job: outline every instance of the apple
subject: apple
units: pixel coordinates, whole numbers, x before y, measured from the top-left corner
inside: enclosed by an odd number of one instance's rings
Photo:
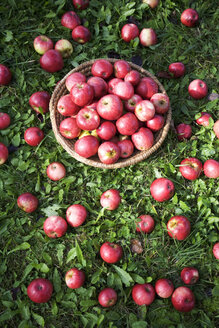
[[[189,180],[196,180],[200,175],[202,171],[202,163],[196,158],[187,158],[181,161],[179,170],[183,177]]]
[[[218,258],[219,260],[219,242],[218,242],[214,244],[213,249],[213,254],[217,260]]]
[[[100,98],[107,94],[108,88],[108,86],[104,79],[100,78],[102,77],[97,77],[96,76],[89,78],[87,82],[90,85],[94,88],[94,97],[99,99]]]
[[[188,139],[190,138],[192,134],[192,130],[191,126],[187,124],[182,123],[176,126],[177,137],[179,141],[183,141],[184,139]]]
[[[147,284],[136,284],[132,289],[132,297],[134,301],[137,305],[149,305],[154,301],[155,297],[155,292],[154,288],[151,284],[145,283]]]
[[[73,11],[69,11],[64,14],[63,15],[61,19],[61,24],[65,27],[70,29],[73,30],[76,26],[81,25],[81,21],[78,15]]]
[[[75,8],[79,10],[83,10],[87,8],[89,5],[89,0],[73,0],[73,4]]]
[[[59,162],[52,162],[52,163],[48,165],[46,172],[48,177],[49,178],[54,181],[58,181],[65,177],[66,173],[66,170],[63,164]]]
[[[143,28],[140,33],[139,37],[141,45],[148,47],[156,44],[157,42],[157,37],[155,31],[151,28]]]
[[[138,218],[142,221],[138,222],[136,222],[136,231],[138,232],[151,233],[154,229],[155,223],[153,218],[149,215],[142,215]]]
[[[88,108],[92,109],[97,110],[97,105],[98,101],[96,101],[92,102],[92,103],[85,106],[87,108]]]
[[[185,65],[183,63],[179,62],[175,62],[170,64],[168,69],[171,74],[174,78],[178,78],[183,76],[185,73]]]
[[[110,264],[115,263],[116,263],[121,260],[121,259],[123,255],[123,251],[121,246],[117,244],[108,242],[106,242],[101,246],[100,251],[100,255],[103,260],[104,261]]]
[[[166,178],[158,178],[153,181],[150,187],[150,192],[152,196],[155,200],[159,202],[163,202],[169,200],[173,195],[175,191],[175,189],[174,185],[172,181]]]
[[[38,201],[37,197],[30,193],[22,193],[17,199],[17,203],[18,207],[22,209],[24,211],[28,213],[32,213],[33,212],[37,209],[38,205]]]
[[[116,128],[115,124],[109,121],[105,121],[98,127],[97,131],[97,135],[102,139],[105,140],[109,140],[113,137],[114,137],[117,131]]]
[[[131,68],[128,62],[124,60],[119,60],[114,63],[114,74],[116,78],[118,78],[123,79],[131,70]]]
[[[213,130],[217,138],[219,139],[219,120],[218,120],[214,123]]]
[[[139,30],[137,26],[137,25],[130,23],[128,24],[126,24],[122,27],[121,34],[122,39],[126,42],[129,42],[139,36]]]
[[[28,296],[31,300],[32,301],[36,303],[45,303],[49,301],[52,295],[53,290],[53,286],[51,282],[47,279],[42,278],[39,278],[32,280],[30,284],[28,285],[27,290],[27,294]]]
[[[114,89],[115,85],[119,82],[123,82],[123,80],[121,79],[115,78],[113,78],[109,80],[108,85],[108,92],[109,94],[113,94],[114,93]]]
[[[94,62],[91,68],[91,72],[93,76],[102,77],[100,78],[107,79],[112,75],[113,71],[113,65],[107,60],[103,59],[99,59]]]
[[[182,281],[186,284],[195,284],[199,279],[199,273],[197,269],[193,267],[185,267],[181,272],[181,277]]]
[[[82,108],[78,113],[76,117],[77,126],[83,130],[93,130],[97,129],[100,123],[100,117],[97,112],[96,110],[88,108]]]
[[[130,112],[133,112],[134,114],[135,106],[136,106],[138,102],[142,101],[142,97],[137,94],[135,94],[128,100],[124,101],[124,105],[126,110]]]
[[[134,133],[135,133],[139,126],[138,120],[134,114],[130,112],[129,112],[120,117],[116,122],[116,126],[119,133],[123,135],[131,135]]]
[[[0,86],[4,85],[5,86],[9,84],[11,80],[12,76],[12,74],[10,70],[7,66],[0,64]]]
[[[115,304],[117,300],[117,294],[115,290],[111,288],[105,288],[99,293],[98,298],[98,300],[101,306],[107,308],[112,306],[115,305]]]
[[[8,153],[8,148],[2,143],[0,141],[0,165],[4,164],[8,158],[9,152]]]
[[[120,149],[118,145],[113,142],[109,141],[106,141],[101,144],[98,149],[98,156],[101,162],[105,164],[112,164],[117,162],[120,156]]]
[[[135,108],[135,112],[134,110],[136,116],[140,121],[145,122],[150,120],[154,117],[155,113],[155,108],[152,102],[148,100],[143,100],[139,102],[138,102]]]
[[[53,73],[61,70],[64,66],[64,64],[63,59],[61,55],[57,50],[51,49],[47,51],[46,51],[40,59],[40,64],[41,68],[48,72]]]
[[[123,82],[118,82],[114,87],[113,92],[114,94],[120,97],[120,99],[124,100],[128,100],[133,97],[134,93],[134,89],[131,83],[129,82],[125,82],[121,81]]]
[[[27,129],[24,134],[24,138],[27,144],[31,146],[38,146],[43,139],[44,138],[44,134],[42,130],[40,128],[36,127],[31,127]]]
[[[82,205],[78,204],[74,204],[74,205],[69,206],[66,212],[66,219],[70,226],[71,225],[73,227],[78,227],[82,225],[85,221],[87,217],[87,212],[86,208]]]
[[[106,209],[111,211],[117,209],[121,201],[121,197],[119,191],[115,189],[110,189],[106,191],[101,195],[100,202],[101,206]]]
[[[119,145],[120,151],[120,157],[123,158],[127,158],[131,156],[134,150],[134,146],[131,140],[125,139],[126,140],[122,140],[117,143],[118,147]]]
[[[108,120],[116,120],[122,115],[123,111],[123,104],[120,98],[116,95],[108,94],[110,95],[106,95],[100,99],[97,105],[97,111],[98,113],[103,119]]]
[[[208,89],[207,84],[203,81],[199,79],[195,79],[197,80],[194,80],[189,84],[188,91],[191,97],[193,97],[195,99],[200,99],[204,98],[207,94],[208,93]]]
[[[60,132],[62,136],[68,139],[73,139],[79,136],[81,131],[81,129],[77,126],[76,119],[77,118],[70,117],[65,119],[61,122],[61,123],[59,127]]]
[[[83,44],[89,42],[91,38],[91,34],[88,28],[85,27],[81,25],[77,25],[72,31],[72,36],[73,40],[77,42],[78,43]]]
[[[177,288],[176,288],[172,295],[171,300],[173,305],[175,309],[181,312],[188,312],[192,310],[194,308],[195,304],[195,298],[193,292],[187,287],[182,286]]]
[[[47,218],[44,222],[43,228],[46,235],[51,238],[59,238],[65,235],[68,226],[66,221],[62,217],[54,215]]]
[[[49,109],[50,95],[48,92],[44,91],[40,91],[33,93],[29,99],[29,103],[30,105],[37,113],[41,113],[41,109],[43,113],[49,112],[48,111]]]
[[[159,114],[165,114],[168,110],[170,105],[169,102],[169,97],[166,95],[162,93],[157,93],[153,95],[150,100],[153,104],[155,108],[156,113]]]
[[[143,77],[140,81],[136,88],[136,93],[142,97],[144,99],[150,99],[154,94],[158,93],[158,86],[157,84],[152,78],[148,77]]]
[[[181,15],[181,20],[182,24],[189,27],[193,27],[197,24],[199,17],[197,11],[193,9],[189,8],[185,10],[184,10],[182,14]]]
[[[142,0],[142,2],[147,4],[153,9],[158,6],[158,5],[160,1],[161,0]]]
[[[64,39],[60,39],[62,40],[58,40],[55,45],[55,50],[56,50],[61,54],[63,58],[67,58],[70,57],[73,51],[73,47],[71,43],[68,40]]]
[[[71,96],[70,94],[65,94],[67,95],[62,96],[59,100],[57,104],[57,109],[60,114],[64,116],[73,116],[77,114],[80,109],[80,107],[78,106],[72,101]]]
[[[70,74],[66,79],[65,84],[68,91],[70,92],[73,87],[78,83],[86,82],[86,76],[83,74],[79,72],[77,72]]]
[[[174,290],[174,286],[172,282],[168,279],[160,279],[156,281],[155,286],[155,290],[158,296],[160,296],[162,298],[169,298],[172,294]]]
[[[130,71],[125,75],[124,80],[125,82],[129,82],[134,86],[136,86],[140,81],[141,77],[139,72],[135,70],[132,70]]]
[[[99,143],[98,139],[94,136],[90,135],[86,136],[85,136],[77,140],[74,146],[75,150],[76,153],[85,158],[88,158],[93,156],[98,152],[99,148]]]
[[[191,230],[191,226],[189,221],[185,216],[179,215],[178,216],[174,216],[168,221],[167,226],[167,231],[169,236],[173,238],[181,241],[185,239],[189,236]]]
[[[146,124],[147,128],[148,128],[154,132],[156,132],[160,130],[163,126],[165,122],[165,120],[163,116],[158,114],[155,114],[153,118],[147,121]]]
[[[72,269],[68,270],[65,276],[65,281],[67,286],[72,289],[76,289],[82,287],[85,281],[85,275],[83,271],[76,268],[70,268]]]
[[[208,178],[213,178],[215,179],[219,177],[219,162],[213,159],[210,159],[205,162],[203,167],[204,173]]]
[[[85,82],[81,82],[74,85],[74,87],[72,87],[70,93],[72,101],[77,105],[81,107],[88,105],[93,100],[94,94],[94,89],[92,86]]]
[[[153,134],[150,129],[142,127],[137,131],[131,137],[133,143],[136,148],[141,151],[147,150],[151,148],[154,142],[154,138]]]
[[[201,116],[197,119],[196,118],[196,123],[203,126],[208,126],[209,124],[209,119],[212,118],[212,115],[206,112],[201,112]]]
[[[34,40],[34,43],[33,43],[35,51],[39,54],[42,55],[46,52],[51,49],[53,49],[53,41],[51,39],[44,35],[39,35],[41,36],[37,36]]]
[[[0,130],[6,129],[10,124],[11,123],[10,116],[6,113],[0,112]]]

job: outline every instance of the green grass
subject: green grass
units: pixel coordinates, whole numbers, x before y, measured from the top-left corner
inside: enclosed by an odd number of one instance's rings
[[[9,113],[12,123],[8,129],[0,131],[0,142],[16,147],[5,164],[0,167],[0,315],[0,327],[11,328],[47,327],[51,328],[82,327],[127,328],[217,327],[219,300],[218,264],[212,253],[213,244],[218,241],[219,203],[219,189],[218,180],[208,179],[203,175],[193,183],[183,179],[178,170],[178,166],[185,157],[197,157],[203,162],[211,157],[219,161],[219,143],[212,131],[212,125],[206,129],[194,123],[195,116],[202,111],[210,112],[218,120],[218,100],[210,101],[206,98],[198,101],[189,98],[187,90],[189,82],[196,78],[206,80],[210,93],[216,92],[218,80],[217,73],[217,26],[219,14],[214,1],[162,1],[157,9],[151,10],[139,0],[134,2],[112,0],[108,2],[91,0],[89,9],[78,13],[92,32],[92,41],[82,46],[72,41],[70,31],[61,26],[60,21],[63,12],[74,9],[71,0],[26,1],[2,0],[0,6],[0,62],[10,67],[13,73],[13,82],[7,87],[0,87],[0,111]],[[178,142],[172,129],[160,149],[148,159],[134,166],[115,170],[101,170],[81,164],[68,155],[56,141],[51,128],[49,114],[45,115],[42,123],[28,105],[29,96],[34,92],[44,90],[52,93],[55,85],[66,73],[84,61],[107,56],[110,51],[116,51],[123,59],[130,60],[134,56],[141,56],[143,67],[153,73],[165,70],[171,62],[181,61],[186,65],[187,73],[183,78],[175,80],[162,80],[171,100],[175,125],[184,122],[192,125],[193,135],[189,141]],[[183,266],[196,266],[200,274],[200,281],[191,288],[196,296],[196,308],[188,314],[182,314],[174,310],[170,300],[157,299],[148,307],[137,307],[131,299],[131,287],[136,283],[150,282],[154,285],[157,278],[166,277],[172,280],[175,287],[181,286],[180,273]],[[67,59],[63,70],[52,75],[43,71],[39,65],[39,56],[33,49],[33,39],[40,34],[45,34],[55,41],[61,38],[67,38],[73,43],[74,51],[71,57]],[[64,217],[67,207],[74,203],[82,203],[89,212],[89,218],[83,226],[77,229],[69,228],[65,236],[57,240],[52,240],[46,237],[42,228],[45,218],[53,214],[58,214]],[[158,36],[158,44],[150,48],[143,48],[136,42],[127,45],[120,37],[120,31],[130,15],[139,21],[140,28],[153,26]],[[46,304],[37,305],[30,301],[26,293],[27,285],[36,277],[44,277],[53,281],[54,291],[51,300]],[[171,240],[166,231],[166,224],[170,217],[177,214],[183,214],[189,218],[192,228],[190,236],[183,242]],[[175,183],[176,193],[170,201],[163,203],[156,203],[150,195],[149,188],[152,181],[160,176],[169,178]],[[124,251],[124,258],[116,266],[104,264],[99,255],[99,247],[107,240],[121,244]],[[102,192],[110,188],[117,188],[121,191],[122,202],[118,209],[112,212],[102,211],[99,200]],[[67,288],[64,279],[65,272],[73,266],[83,269],[87,275],[84,287],[74,291]],[[32,192],[39,198],[39,207],[35,213],[27,214],[18,208],[16,202],[18,196],[24,192]],[[118,294],[118,303],[111,309],[102,309],[97,302],[98,292],[107,285],[115,288]],[[136,234],[134,221],[141,214],[151,214],[156,222],[155,230],[148,236]],[[37,126],[43,129],[46,137],[39,147],[33,148],[24,143],[23,132],[30,126]],[[67,169],[67,177],[59,182],[51,182],[46,175],[46,167],[53,161],[61,161]],[[200,24],[195,28],[187,28],[180,23],[180,13],[191,6],[199,12]],[[130,247],[132,238],[139,238],[144,250],[141,255],[133,254]]]

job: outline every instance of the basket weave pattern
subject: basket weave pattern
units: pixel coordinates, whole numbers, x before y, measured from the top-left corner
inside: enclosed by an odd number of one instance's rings
[[[157,150],[161,145],[165,139],[167,135],[170,126],[171,120],[171,107],[165,115],[165,124],[161,130],[154,134],[154,144],[149,150],[141,151],[135,150],[131,157],[124,159],[120,158],[116,163],[108,165],[101,163],[97,155],[90,158],[84,158],[77,154],[74,150],[74,143],[77,141],[74,139],[72,140],[64,138],[59,131],[59,126],[62,120],[66,118],[59,113],[57,109],[57,104],[60,98],[64,95],[68,93],[65,84],[66,78],[71,74],[75,72],[79,72],[83,74],[87,77],[91,77],[91,68],[93,64],[97,59],[83,63],[76,68],[70,71],[58,84],[55,88],[51,98],[49,107],[50,111],[50,117],[54,133],[57,140],[68,153],[77,160],[86,164],[92,166],[104,169],[114,169],[124,167],[135,164],[147,158]],[[129,63],[132,70],[136,70],[140,73],[141,77],[149,77],[153,79],[157,84],[159,88],[159,92],[166,94],[166,92],[162,84],[158,81],[156,77],[149,72],[142,68],[130,62]],[[106,59],[114,64],[118,59]]]

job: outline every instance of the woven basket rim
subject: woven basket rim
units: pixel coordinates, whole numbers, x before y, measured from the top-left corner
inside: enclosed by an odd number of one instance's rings
[[[166,119],[165,123],[163,127],[157,134],[154,145],[150,149],[143,151],[136,151],[134,155],[126,159],[119,159],[116,163],[112,164],[105,164],[101,162],[97,157],[85,158],[79,155],[74,151],[74,147],[75,139],[71,140],[65,138],[61,135],[59,131],[59,127],[57,123],[57,115],[61,117],[57,110],[57,104],[60,97],[67,93],[65,82],[68,76],[76,72],[81,72],[87,76],[89,76],[92,74],[86,75],[84,72],[90,73],[91,66],[96,60],[103,59],[107,60],[113,64],[120,59],[108,58],[97,58],[83,63],[77,67],[68,72],[59,82],[56,86],[51,97],[49,106],[51,123],[54,134],[58,142],[72,157],[81,162],[85,164],[99,168],[106,169],[115,169],[133,165],[147,158],[155,152],[161,145],[164,141],[166,137],[169,130],[172,116],[171,106],[168,111],[165,115]],[[152,78],[157,84],[159,88],[159,92],[167,95],[166,91],[163,86],[157,78],[152,74],[143,68],[137,65],[127,61],[130,65],[132,69],[137,70],[141,75]],[[62,119],[67,118],[67,117],[62,116]]]

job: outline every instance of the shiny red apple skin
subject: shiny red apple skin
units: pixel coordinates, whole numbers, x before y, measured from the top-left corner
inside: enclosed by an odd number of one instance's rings
[[[123,256],[123,250],[121,246],[117,244],[108,242],[106,242],[101,246],[100,251],[100,255],[104,262],[111,264],[119,262]]]
[[[136,88],[136,93],[140,95],[143,99],[147,99],[149,100],[154,94],[158,93],[158,86],[157,84],[152,78],[148,77],[142,77],[140,81]]]
[[[86,108],[82,108],[78,113],[76,117],[77,126],[83,130],[87,130],[89,131],[97,129],[100,123],[100,117],[95,109],[88,108],[84,107]]]
[[[156,113],[159,114],[165,114],[169,109],[170,105],[169,101],[169,97],[166,95],[161,93],[157,93],[153,95],[150,100],[153,104],[155,108]]]
[[[150,120],[154,117],[155,113],[155,108],[152,102],[148,100],[143,100],[139,102],[138,102],[136,106],[135,107],[135,114],[138,119],[143,122],[149,121]]]
[[[65,281],[67,286],[72,289],[77,289],[83,286],[83,285],[85,281],[85,275],[83,271],[76,268],[72,268],[66,272],[65,277]]]
[[[213,159],[208,159],[204,164],[203,168],[204,172],[205,175],[209,178],[217,179],[219,176],[219,162]]]
[[[114,86],[113,93],[119,97],[123,100],[128,100],[133,97],[134,93],[134,89],[131,83],[129,82],[119,82]]]
[[[166,178],[158,178],[153,181],[150,187],[150,191],[152,196],[155,200],[159,202],[163,202],[168,200],[174,195],[175,189],[174,185],[172,181]]]
[[[57,109],[60,114],[64,116],[73,116],[77,114],[79,112],[80,108],[80,107],[75,104],[72,100],[70,94],[67,94],[63,96],[59,99],[57,106]]]
[[[203,169],[201,161],[196,158],[187,158],[181,161],[179,170],[183,177],[189,180],[196,180],[200,175]]]
[[[105,164],[113,164],[117,162],[120,156],[120,149],[118,145],[113,142],[109,141],[105,141],[99,146],[98,151],[98,156],[101,162]]]
[[[149,215],[142,215],[138,218],[142,220],[140,222],[136,222],[136,231],[138,232],[142,232],[147,234],[152,232],[154,229],[155,223],[153,218]]]
[[[133,153],[134,151],[134,146],[131,140],[127,139],[123,140],[122,140],[117,143],[118,147],[119,145],[120,151],[120,157],[122,158],[126,158],[130,157]]]
[[[89,5],[89,0],[74,0],[72,1],[75,8],[79,10],[83,10],[87,8]]]
[[[73,52],[73,47],[71,43],[71,42],[66,39],[62,39],[58,40],[55,44],[55,50],[59,52],[63,58],[67,58],[70,57]]]
[[[17,199],[17,203],[18,207],[22,209],[24,211],[28,213],[32,213],[33,212],[37,209],[38,205],[38,201],[37,197],[30,193],[22,193]]]
[[[66,170],[63,164],[59,162],[52,162],[52,163],[48,165],[46,172],[48,177],[49,178],[53,181],[58,181],[65,177],[66,175]]]
[[[197,119],[196,118],[196,123],[200,125],[205,126],[205,127],[209,125],[209,119],[212,118],[212,115],[206,112],[201,112],[201,116]]]
[[[155,292],[154,288],[151,284],[145,283],[147,284],[136,284],[132,289],[132,297],[134,301],[136,304],[141,306],[144,305],[149,305],[154,301],[155,297]]]
[[[41,68],[50,73],[53,73],[62,70],[62,69],[64,66],[63,58],[59,52],[53,49],[49,49],[51,50],[46,51],[40,59],[40,64]]]
[[[176,288],[172,295],[171,300],[173,305],[175,309],[181,312],[190,312],[195,306],[195,298],[193,292],[187,287],[182,286],[177,288]]]
[[[141,77],[139,72],[135,70],[132,70],[130,71],[125,75],[124,80],[125,82],[129,82],[134,86],[138,85],[138,84],[140,81]]]
[[[156,281],[155,286],[155,290],[158,296],[162,298],[169,298],[172,294],[174,290],[174,286],[172,282],[168,279],[160,279]]]
[[[219,120],[218,120],[214,123],[213,130],[217,138],[219,139]]]
[[[123,135],[131,135],[136,132],[139,126],[138,120],[134,114],[130,112],[129,112],[120,117],[116,122],[116,126],[119,133]]]
[[[94,98],[96,98],[98,99],[102,97],[107,94],[108,88],[108,86],[105,80],[99,77],[95,77],[95,76],[88,79],[87,83],[93,87],[94,91]]]
[[[28,285],[27,290],[27,294],[30,299],[35,303],[45,303],[49,301],[52,295],[53,290],[53,286],[51,282],[47,279],[42,278],[39,278],[32,280],[30,284]]]
[[[199,273],[197,269],[193,267],[185,267],[181,272],[180,276],[181,276],[182,281],[186,284],[191,285],[196,283],[199,279]]]
[[[142,0],[142,2],[147,4],[153,9],[157,7],[160,1],[161,0]]]
[[[123,104],[120,98],[116,95],[115,95],[110,94],[105,96],[100,99],[97,105],[97,111],[98,113],[103,119],[108,120],[117,120],[122,115],[123,111]]]
[[[179,62],[175,62],[170,64],[168,69],[170,73],[171,73],[174,78],[178,78],[184,76],[185,72],[185,65],[183,63]]]
[[[109,121],[105,121],[98,127],[97,132],[98,136],[103,140],[105,140],[107,141],[114,137],[117,131],[116,128],[115,124]]]
[[[181,15],[181,20],[182,24],[188,27],[194,27],[197,23],[199,19],[199,16],[196,10],[189,8],[185,10],[184,10],[182,14]]]
[[[74,146],[75,150],[76,153],[85,158],[88,158],[93,156],[98,152],[99,146],[99,142],[97,138],[91,135],[87,135],[89,136],[85,136],[77,140]]]
[[[156,132],[158,131],[164,126],[165,120],[163,116],[158,114],[155,114],[154,117],[146,122],[146,127],[150,129],[151,131]]]
[[[143,100],[142,97],[137,94],[135,94],[128,100],[124,101],[124,105],[126,110],[130,112],[134,113],[135,109],[135,107],[137,104],[139,102]]]
[[[94,62],[91,68],[91,72],[93,76],[102,77],[100,78],[107,79],[112,75],[113,71],[113,66],[108,60],[104,59],[99,59]]]
[[[77,126],[76,119],[77,118],[70,117],[65,119],[60,123],[59,129],[62,136],[68,139],[73,139],[79,136],[81,131],[81,129]]]
[[[147,47],[154,45],[157,43],[157,36],[155,32],[152,28],[143,28],[140,33],[139,37],[141,45]]]
[[[12,74],[10,70],[7,66],[0,64],[0,86],[5,86],[9,84],[11,80],[12,76]]]
[[[73,30],[76,26],[81,25],[81,21],[78,15],[73,11],[69,11],[64,14],[63,15],[61,19],[61,24],[65,27],[69,29]]]
[[[8,155],[9,155],[8,149],[4,144],[0,142],[0,165],[4,164],[7,160],[8,159]]]
[[[40,128],[36,127],[31,127],[27,129],[24,134],[24,138],[27,144],[31,146],[38,146],[43,139],[44,138],[44,134],[42,130]]]
[[[81,107],[88,105],[93,100],[94,96],[94,90],[92,86],[85,82],[80,82],[82,83],[78,83],[72,87],[70,93],[72,101],[77,105]]]
[[[216,259],[219,259],[219,242],[218,242],[214,244],[213,249],[213,254]]]
[[[200,99],[204,98],[207,94],[208,93],[208,89],[207,84],[203,81],[199,79],[195,79],[197,80],[194,80],[189,84],[188,91],[191,97],[195,99]]]
[[[33,43],[35,51],[39,54],[42,55],[47,51],[51,49],[53,49],[53,41],[49,38],[47,36],[41,35],[39,36],[38,36],[34,39],[34,43]]]
[[[75,73],[70,74],[66,79],[65,83],[66,87],[68,89],[69,93],[73,87],[78,83],[86,82],[86,76],[83,74],[79,72],[75,72]]]
[[[117,294],[115,290],[111,288],[105,288],[99,293],[98,297],[98,301],[101,306],[107,308],[112,306],[116,304],[117,298]]]
[[[179,141],[183,141],[184,139],[188,139],[190,138],[192,134],[192,130],[191,126],[187,124],[182,123],[176,126],[177,137]]]
[[[124,60],[119,60],[114,63],[114,76],[117,78],[124,79],[124,78],[131,70],[131,68],[128,62]]]
[[[185,216],[179,215],[178,216],[174,216],[168,221],[167,226],[167,231],[169,236],[180,241],[184,240],[185,239],[189,236],[191,230],[191,226],[189,221]]]
[[[90,41],[91,37],[91,33],[90,33],[89,29],[81,25],[77,25],[72,31],[72,37],[75,42],[82,44],[84,44]]]
[[[85,221],[87,217],[87,212],[86,208],[82,205],[78,204],[74,204],[69,207],[68,208],[66,212],[66,219],[70,226],[71,225],[73,227],[78,227],[82,225]]]
[[[101,195],[100,202],[101,206],[106,209],[111,211],[117,209],[119,205],[121,202],[121,197],[119,191],[116,189],[110,189],[106,191]]]
[[[139,36],[139,30],[137,26],[138,25],[136,25],[132,23],[128,23],[130,24],[125,24],[122,28],[121,33],[121,37],[125,42],[129,42]]]
[[[47,218],[44,222],[43,228],[46,235],[50,238],[59,238],[65,235],[68,226],[66,221],[62,217],[54,215]]]
[[[40,107],[44,113],[48,112],[49,109],[50,95],[48,92],[44,91],[40,91],[33,93],[29,99],[29,103],[32,108],[38,113],[40,113]]]
[[[2,130],[8,128],[11,122],[10,117],[7,113],[0,112],[0,130]]]
[[[116,78],[112,78],[108,83],[108,92],[109,94],[113,94],[114,93],[114,89],[115,85],[119,82],[121,82],[124,80]]]
[[[132,134],[131,138],[134,145],[138,150],[142,151],[150,149],[153,146],[154,142],[154,138],[153,134],[150,129],[142,127],[138,130],[138,131],[133,134]]]

